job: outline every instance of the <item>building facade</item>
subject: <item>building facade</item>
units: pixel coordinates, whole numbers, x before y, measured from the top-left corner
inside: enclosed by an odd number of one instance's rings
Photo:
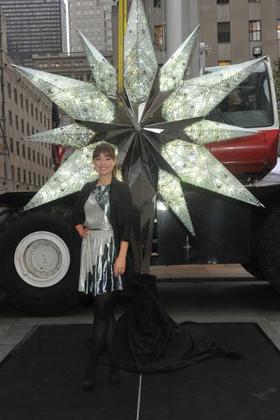
[[[166,1],[170,0],[142,0],[143,2],[150,29],[150,31],[153,43],[159,65],[165,63],[166,59]],[[116,66],[117,60],[117,44],[118,38],[117,34],[118,26],[118,9],[117,5],[118,1],[114,1],[114,4],[112,8],[112,21],[113,43],[113,61]],[[132,0],[128,0],[128,7],[130,7],[131,1]]]
[[[70,52],[82,52],[83,50],[79,35],[77,29],[81,31],[99,51],[112,51],[112,20],[111,11],[114,0],[69,0],[68,4],[69,18]]]
[[[57,53],[67,50],[66,10],[64,0],[0,0],[1,13],[5,16],[7,29],[8,54],[12,58],[14,62],[29,65],[32,54],[41,52],[48,53],[52,52]]]
[[[241,62],[264,55],[269,55],[273,64],[277,67],[280,55],[280,0],[198,0],[199,4],[201,25],[201,41],[205,42],[206,58],[206,66],[233,64]]]
[[[50,145],[37,143],[23,140],[23,137],[29,136],[36,133],[50,129],[52,125],[52,103],[26,80],[22,78],[14,68],[10,66],[10,60],[7,54],[7,49],[5,43],[5,38],[2,34],[1,44],[0,63],[0,76],[1,80],[0,89],[0,177],[0,192],[11,191],[38,190],[47,180],[53,173],[52,149]],[[3,20],[1,17],[0,22],[1,27],[0,32],[4,35],[4,29]]]

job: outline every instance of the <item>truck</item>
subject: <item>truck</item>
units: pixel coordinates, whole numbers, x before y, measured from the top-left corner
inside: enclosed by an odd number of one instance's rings
[[[209,114],[208,119],[246,128],[255,128],[257,132],[247,137],[208,145],[210,151],[221,162],[262,202],[263,207],[257,207],[210,192],[203,191],[189,185],[182,185],[184,193],[188,198],[188,205],[196,231],[196,236],[190,235],[176,217],[163,203],[158,196],[155,218],[153,247],[150,260],[153,265],[240,263],[257,278],[269,281],[276,291],[280,293],[280,176],[271,172],[277,165],[277,159],[279,132],[277,104],[270,61],[267,57],[254,72],[233,91]],[[26,192],[8,192],[0,195],[0,284],[13,304],[22,310],[39,314],[50,314],[67,310],[77,304],[80,299],[80,295],[77,290],[81,241],[71,225],[71,216],[77,193],[62,198],[28,210],[22,209],[36,192]],[[215,72],[216,68],[206,68],[205,72]]]

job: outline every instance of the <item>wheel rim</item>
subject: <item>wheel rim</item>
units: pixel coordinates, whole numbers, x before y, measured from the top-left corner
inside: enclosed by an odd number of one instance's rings
[[[23,238],[16,248],[14,256],[14,262],[17,273],[26,284],[40,288],[49,287],[58,284],[66,275],[70,265],[70,255],[69,250],[65,242],[58,236],[53,233],[45,231],[37,231],[39,232],[34,232]]]

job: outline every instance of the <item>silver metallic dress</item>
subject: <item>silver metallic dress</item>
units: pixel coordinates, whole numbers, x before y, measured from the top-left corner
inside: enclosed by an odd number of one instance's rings
[[[96,186],[95,190],[90,195],[84,205],[85,215],[85,225],[89,230],[87,237],[82,239],[81,254],[81,258],[79,284],[78,290],[87,294],[90,294],[94,296],[119,290],[123,290],[121,276],[114,276],[113,267],[116,251],[115,247],[114,234],[112,227],[109,221],[110,208],[109,193],[110,185],[106,186]]]

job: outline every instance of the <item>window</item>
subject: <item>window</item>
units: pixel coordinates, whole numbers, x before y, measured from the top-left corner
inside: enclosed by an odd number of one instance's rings
[[[28,114],[29,110],[29,102],[27,98],[25,102],[26,104],[26,111]]]
[[[219,60],[218,63],[219,66],[226,66],[231,64],[231,61],[229,60]]]
[[[48,126],[47,125],[46,120],[46,115],[44,115],[44,127]]]
[[[21,171],[19,167],[17,169],[17,177],[18,181],[21,181]]]
[[[36,185],[36,173],[34,173],[33,176],[33,184]]]
[[[27,136],[30,136],[30,126],[28,122],[27,125]]]
[[[154,8],[160,8],[161,6],[161,0],[154,0]]]
[[[277,22],[277,39],[280,40],[280,20],[278,17]]]
[[[35,115],[34,114],[34,107],[33,103],[31,103],[30,108],[31,112],[31,116]]]
[[[33,150],[32,153],[32,159],[34,163],[35,161],[35,150]]]
[[[12,112],[10,109],[8,113],[9,117],[9,125],[12,126]]]
[[[14,92],[14,101],[16,105],[18,102],[17,90],[15,87]]]
[[[31,175],[31,171],[29,171],[28,174],[28,179],[30,185],[32,181]]]
[[[260,0],[248,0],[250,4],[251,3],[259,3],[262,1]]]
[[[23,110],[23,96],[24,95],[20,94],[20,105]]]
[[[37,122],[38,120],[38,108],[35,108],[35,115]]]
[[[21,119],[21,129],[23,135],[24,133],[24,121],[25,120]]]
[[[26,169],[23,169],[23,182],[26,183]]]
[[[29,146],[27,150],[28,152],[28,160],[31,160],[31,150]]]
[[[10,152],[13,153],[14,149],[14,147],[13,138],[10,138]]]
[[[38,185],[41,185],[41,177],[39,173],[38,176]]]
[[[32,135],[35,134],[35,130],[33,126],[32,127],[31,131]]]
[[[259,20],[253,20],[249,21],[249,40],[252,41],[260,41],[261,39],[261,21]]]
[[[163,48],[164,38],[164,26],[162,25],[155,25],[154,28],[154,41],[155,45],[158,49],[162,49]]]
[[[22,155],[24,159],[26,155],[25,151],[26,149],[25,148],[25,144],[22,144]]]
[[[229,4],[229,0],[217,0],[217,4]]]
[[[221,22],[219,23],[218,24],[218,43],[230,43],[230,22]]]
[[[11,84],[8,82],[7,86],[8,90],[8,95],[11,100]]]
[[[17,140],[16,145],[16,153],[18,157],[20,152],[19,147],[19,143]]]
[[[42,125],[42,112],[40,110],[40,122]]]
[[[18,131],[19,127],[19,122],[18,115],[15,115],[15,122],[16,128]]]
[[[14,179],[15,178],[14,167],[15,166],[11,165],[11,178]]]
[[[40,155],[38,151],[37,154],[37,163],[40,164]]]

